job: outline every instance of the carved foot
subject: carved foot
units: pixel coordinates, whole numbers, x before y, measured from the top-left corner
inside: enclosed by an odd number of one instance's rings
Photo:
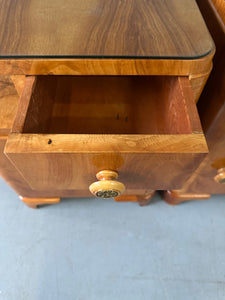
[[[60,202],[60,198],[56,197],[57,198],[30,198],[19,196],[19,197],[21,200],[22,201],[29,207],[35,209],[40,205],[51,204],[55,204]]]
[[[176,205],[181,203],[185,201],[194,200],[201,200],[208,199],[212,196],[209,194],[193,194],[185,193],[177,191],[165,191],[161,193],[163,200],[167,203],[171,205]]]
[[[156,191],[148,191],[148,192],[142,195],[121,195],[113,199],[118,202],[138,202],[140,206],[144,206],[148,205],[151,201],[152,197],[154,196]]]

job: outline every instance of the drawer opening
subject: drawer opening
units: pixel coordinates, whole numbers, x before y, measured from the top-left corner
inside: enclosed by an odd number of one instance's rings
[[[20,111],[15,121],[14,132],[28,133],[73,134],[187,134],[193,132],[193,122],[190,118],[185,97],[181,86],[179,77],[171,76],[39,76],[35,77],[31,76],[27,80],[23,93],[21,97]],[[24,111],[21,114],[21,106]]]
[[[32,189],[49,191],[50,187],[55,190],[86,190],[93,181],[97,172],[101,170],[116,170],[119,174],[119,180],[124,183],[127,189],[148,189],[152,190],[179,189],[190,176],[204,158],[208,150],[201,126],[188,77],[126,76],[95,76],[49,76],[28,76],[19,102],[18,109],[12,130],[8,137],[4,152]]]

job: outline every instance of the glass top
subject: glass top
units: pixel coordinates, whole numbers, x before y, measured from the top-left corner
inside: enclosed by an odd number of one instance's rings
[[[121,0],[0,0],[0,58],[123,58],[151,58],[158,59],[162,58],[185,59],[191,59],[206,56],[213,48],[213,43],[199,10],[195,0]]]

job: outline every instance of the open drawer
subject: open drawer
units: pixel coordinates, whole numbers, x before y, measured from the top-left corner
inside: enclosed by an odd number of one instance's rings
[[[188,78],[184,77],[160,76],[28,76],[26,80],[14,124],[5,148],[5,153],[22,175],[32,189],[40,190],[57,189],[64,190],[71,189],[88,190],[89,185],[96,180],[95,176],[98,171],[105,170],[116,170],[119,175],[119,181],[123,182],[127,189],[147,189],[154,190],[179,189],[195,170],[208,151],[205,139],[201,127]]]

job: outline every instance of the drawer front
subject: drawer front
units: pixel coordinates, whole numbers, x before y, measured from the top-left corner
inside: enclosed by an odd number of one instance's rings
[[[120,181],[129,189],[148,189],[152,190],[173,189],[179,189],[190,176],[198,166],[205,156],[208,150],[199,120],[188,78],[170,77],[160,78],[153,77],[99,78],[57,78],[40,76],[42,78],[28,77],[21,98],[16,118],[5,148],[5,153],[22,175],[32,189],[41,190],[51,189],[66,190],[74,189],[87,190],[90,184],[96,181],[95,174],[102,170],[114,170],[118,172]]]
[[[169,136],[162,141],[162,137],[156,136],[145,138],[138,137],[131,142],[131,137],[127,136],[115,136],[109,141],[108,137],[102,137],[107,141],[104,142],[96,136],[83,136],[67,135],[47,135],[11,134],[7,142],[5,150],[9,158],[18,169],[33,189],[87,189],[92,182],[96,181],[95,174],[101,170],[116,170],[119,174],[119,181],[123,182],[127,189],[179,189],[182,185],[189,178],[206,154],[201,152],[205,145],[201,140],[203,138],[198,136],[194,138],[190,135]],[[111,148],[118,149],[118,151],[110,152]],[[102,151],[98,150],[98,147],[105,149]],[[96,145],[91,146],[94,142],[98,141]],[[135,152],[139,146],[139,152]],[[142,145],[142,151],[141,153],[140,145]],[[89,147],[85,146],[89,143]]]

